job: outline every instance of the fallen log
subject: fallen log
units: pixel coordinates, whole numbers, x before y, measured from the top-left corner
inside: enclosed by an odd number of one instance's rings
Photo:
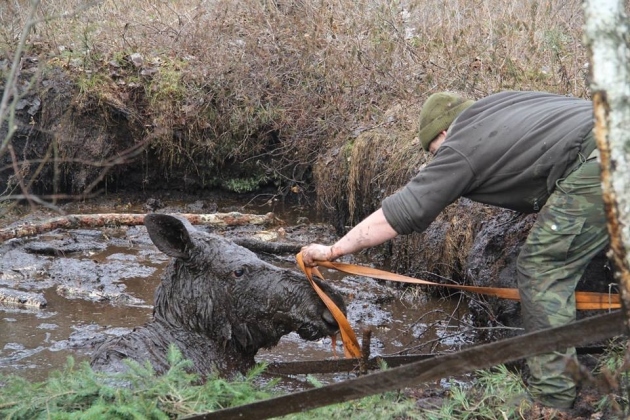
[[[590,317],[564,326],[528,333],[521,336],[473,347],[454,353],[412,363],[395,368],[318,388],[286,395],[245,405],[187,417],[188,420],[224,420],[254,418],[262,420],[343,402],[441,379],[447,377],[468,373],[539,354],[562,350],[567,347],[580,346],[626,333],[621,312],[616,311],[607,314]]]
[[[0,243],[12,239],[37,235],[57,229],[72,229],[95,228],[110,226],[131,226],[144,224],[144,214],[126,214],[111,213],[109,214],[80,214],[61,216],[40,223],[32,224],[28,223],[15,227],[0,229]],[[185,218],[194,225],[203,225],[223,227],[229,226],[258,225],[272,224],[275,220],[274,213],[268,213],[264,215],[246,214],[235,212],[228,213],[200,214],[175,214]]]

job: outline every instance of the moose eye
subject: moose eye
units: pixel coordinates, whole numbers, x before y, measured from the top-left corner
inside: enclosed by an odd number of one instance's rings
[[[233,277],[238,278],[244,275],[246,271],[245,269],[241,268],[242,269],[237,269],[232,272]]]

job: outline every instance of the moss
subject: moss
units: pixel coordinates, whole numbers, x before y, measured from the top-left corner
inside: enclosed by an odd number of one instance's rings
[[[246,193],[251,192],[257,190],[259,186],[267,183],[269,179],[265,177],[253,177],[249,178],[238,178],[226,180],[221,182],[221,185],[224,189],[238,193]]]

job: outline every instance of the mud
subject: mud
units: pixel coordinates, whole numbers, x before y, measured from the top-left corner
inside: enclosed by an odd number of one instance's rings
[[[28,305],[24,302],[0,302],[0,373],[16,373],[26,378],[41,380],[52,370],[61,369],[70,354],[78,360],[87,360],[98,345],[111,335],[120,335],[150,319],[154,291],[167,258],[152,245],[144,226],[96,230],[53,231],[36,237],[10,240],[0,245],[0,288],[45,299],[46,305]],[[366,327],[372,329],[371,355],[421,353],[452,350],[473,343],[475,334],[465,305],[455,300],[436,299],[370,279],[342,275],[336,272],[324,271],[324,276],[339,289],[348,305],[349,320],[357,332]],[[176,212],[233,211],[256,213],[274,212],[281,221],[279,225],[264,228],[251,226],[221,229],[220,233],[235,240],[252,239],[259,241],[270,238],[298,249],[302,245],[315,241],[329,243],[337,237],[333,228],[316,220],[309,208],[280,204],[264,206],[256,201],[244,206],[241,201],[217,200],[213,197],[200,200],[184,200],[184,196],[159,198],[163,205],[160,211]],[[307,343],[294,333],[282,339],[277,347],[259,352],[257,361],[278,361],[314,360],[333,357],[332,340],[327,338]],[[61,209],[67,213],[143,212],[149,200],[144,197],[127,197],[117,196],[90,202],[65,204]],[[261,253],[261,257],[277,265],[294,268],[294,253],[270,254]],[[30,212],[27,218],[14,220],[12,225],[43,220],[58,215],[40,211]],[[337,347],[336,354],[343,354],[342,347]]]

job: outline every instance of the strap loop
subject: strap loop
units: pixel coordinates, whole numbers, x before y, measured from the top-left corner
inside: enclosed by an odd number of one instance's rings
[[[308,267],[304,265],[301,251],[296,256],[297,263],[299,267],[305,274],[311,285],[320,297],[335,319],[339,326],[344,348],[344,353],[347,358],[360,358],[362,354],[361,349],[355,334],[343,312],[337,306],[316,283],[313,278],[313,274],[322,280],[324,278],[316,267]]]

